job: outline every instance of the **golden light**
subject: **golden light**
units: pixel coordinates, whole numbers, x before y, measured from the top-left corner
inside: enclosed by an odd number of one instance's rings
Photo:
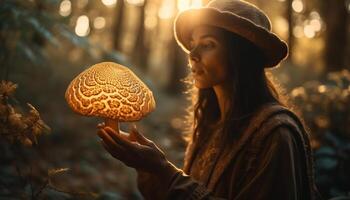
[[[64,0],[60,3],[59,14],[62,16],[68,16],[70,15],[72,10],[71,7],[71,1],[69,0]]]
[[[320,20],[321,19],[319,13],[317,11],[313,11],[310,13],[310,17],[313,19],[317,19]]]
[[[82,9],[89,3],[88,0],[78,0],[77,3],[77,7],[80,9]]]
[[[152,28],[156,27],[158,22],[157,21],[157,17],[153,16],[146,16],[145,21],[145,28],[150,29],[154,29]]]
[[[127,0],[127,3],[137,6],[142,6],[144,4],[144,0]]]
[[[325,85],[321,85],[318,87],[318,91],[321,93],[324,93],[326,90],[326,86]]]
[[[104,5],[108,7],[114,7],[116,4],[117,0],[101,0]]]
[[[203,6],[202,0],[178,0],[177,3],[177,7],[179,11],[182,11],[188,9],[194,8],[198,8]]]
[[[304,35],[303,27],[302,27],[298,25],[293,28],[293,33],[294,37],[299,38],[303,37]]]
[[[321,29],[321,24],[320,20],[316,19],[312,19],[310,22],[310,24],[313,28],[315,31],[320,31]]]
[[[83,15],[78,17],[77,22],[75,28],[75,33],[79,36],[83,37],[88,35],[90,31],[89,22],[89,18],[85,15]]]
[[[164,19],[168,19],[172,18],[175,14],[175,8],[174,1],[172,0],[164,0],[159,10],[158,14],[159,18]]]
[[[318,12],[316,11],[312,11],[310,14],[310,19],[311,19],[309,23],[313,28],[316,32],[320,31],[322,27],[322,21],[320,16]]]
[[[303,11],[304,7],[304,6],[301,0],[293,0],[292,5],[292,7],[294,11],[299,13]]]
[[[312,25],[308,25],[304,26],[304,32],[305,36],[309,38],[313,38],[315,35],[315,30],[314,30]]]
[[[177,0],[177,7],[179,11],[182,11],[187,9],[190,8],[191,4],[190,5],[190,0]]]
[[[105,27],[106,23],[106,22],[105,18],[101,17],[97,17],[94,19],[94,23],[93,24],[96,29],[101,29]]]
[[[198,8],[202,6],[202,0],[192,0],[191,8]]]
[[[289,31],[288,22],[284,17],[276,17],[274,21],[274,23],[275,31],[280,35],[286,38],[288,37],[288,29]]]

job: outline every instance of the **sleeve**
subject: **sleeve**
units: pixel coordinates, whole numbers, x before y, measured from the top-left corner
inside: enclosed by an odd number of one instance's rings
[[[262,147],[257,155],[256,165],[252,171],[243,182],[237,195],[234,199],[238,200],[249,199],[263,200],[268,199],[276,199],[293,200],[302,199],[301,193],[302,189],[302,172],[300,156],[300,150],[292,131],[286,127],[279,127],[274,130],[266,139],[263,143]]]
[[[146,200],[150,199],[155,200],[171,199],[172,200],[183,200],[187,199],[196,200],[222,200],[222,198],[217,198],[212,196],[210,192],[201,184],[193,179],[188,175],[181,170],[170,164],[167,170],[161,174],[153,174],[145,172],[138,171],[138,179],[137,181],[138,187],[142,195]]]
[[[240,200],[253,199],[257,200],[280,199],[289,200],[300,199],[298,193],[298,183],[300,186],[301,174],[298,158],[297,145],[290,130],[283,127],[275,129],[264,143],[263,148],[258,154],[259,159],[256,166],[251,175],[244,179],[241,189],[237,194],[232,195],[234,200]],[[145,175],[143,183],[139,182],[139,188],[143,196],[147,199],[196,200],[224,200],[224,198],[215,197],[207,188],[187,175],[182,170],[176,169],[176,173],[168,173],[172,175],[170,179],[168,175],[157,176],[155,175]],[[234,182],[228,185],[235,185]],[[164,178],[170,181],[164,181]]]

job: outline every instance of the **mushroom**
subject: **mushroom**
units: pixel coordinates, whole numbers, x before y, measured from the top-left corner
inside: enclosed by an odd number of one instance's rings
[[[72,80],[67,89],[65,94],[65,98],[72,110],[80,114],[87,116],[95,116],[104,118],[106,127],[107,125],[115,130],[119,130],[118,122],[126,122],[137,121],[139,120],[155,109],[155,101],[151,90],[128,68],[119,64],[111,62],[103,62],[94,65],[85,70]]]

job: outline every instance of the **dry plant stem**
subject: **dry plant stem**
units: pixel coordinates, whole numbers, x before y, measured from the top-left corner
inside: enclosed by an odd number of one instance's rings
[[[119,121],[117,120],[112,119],[108,118],[105,118],[105,126],[107,126],[118,132],[119,132]]]

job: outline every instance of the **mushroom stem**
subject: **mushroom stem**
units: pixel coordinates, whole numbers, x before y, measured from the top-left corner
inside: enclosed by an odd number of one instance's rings
[[[105,126],[107,126],[118,132],[119,132],[119,124],[118,120],[111,119],[109,118],[105,118]]]

